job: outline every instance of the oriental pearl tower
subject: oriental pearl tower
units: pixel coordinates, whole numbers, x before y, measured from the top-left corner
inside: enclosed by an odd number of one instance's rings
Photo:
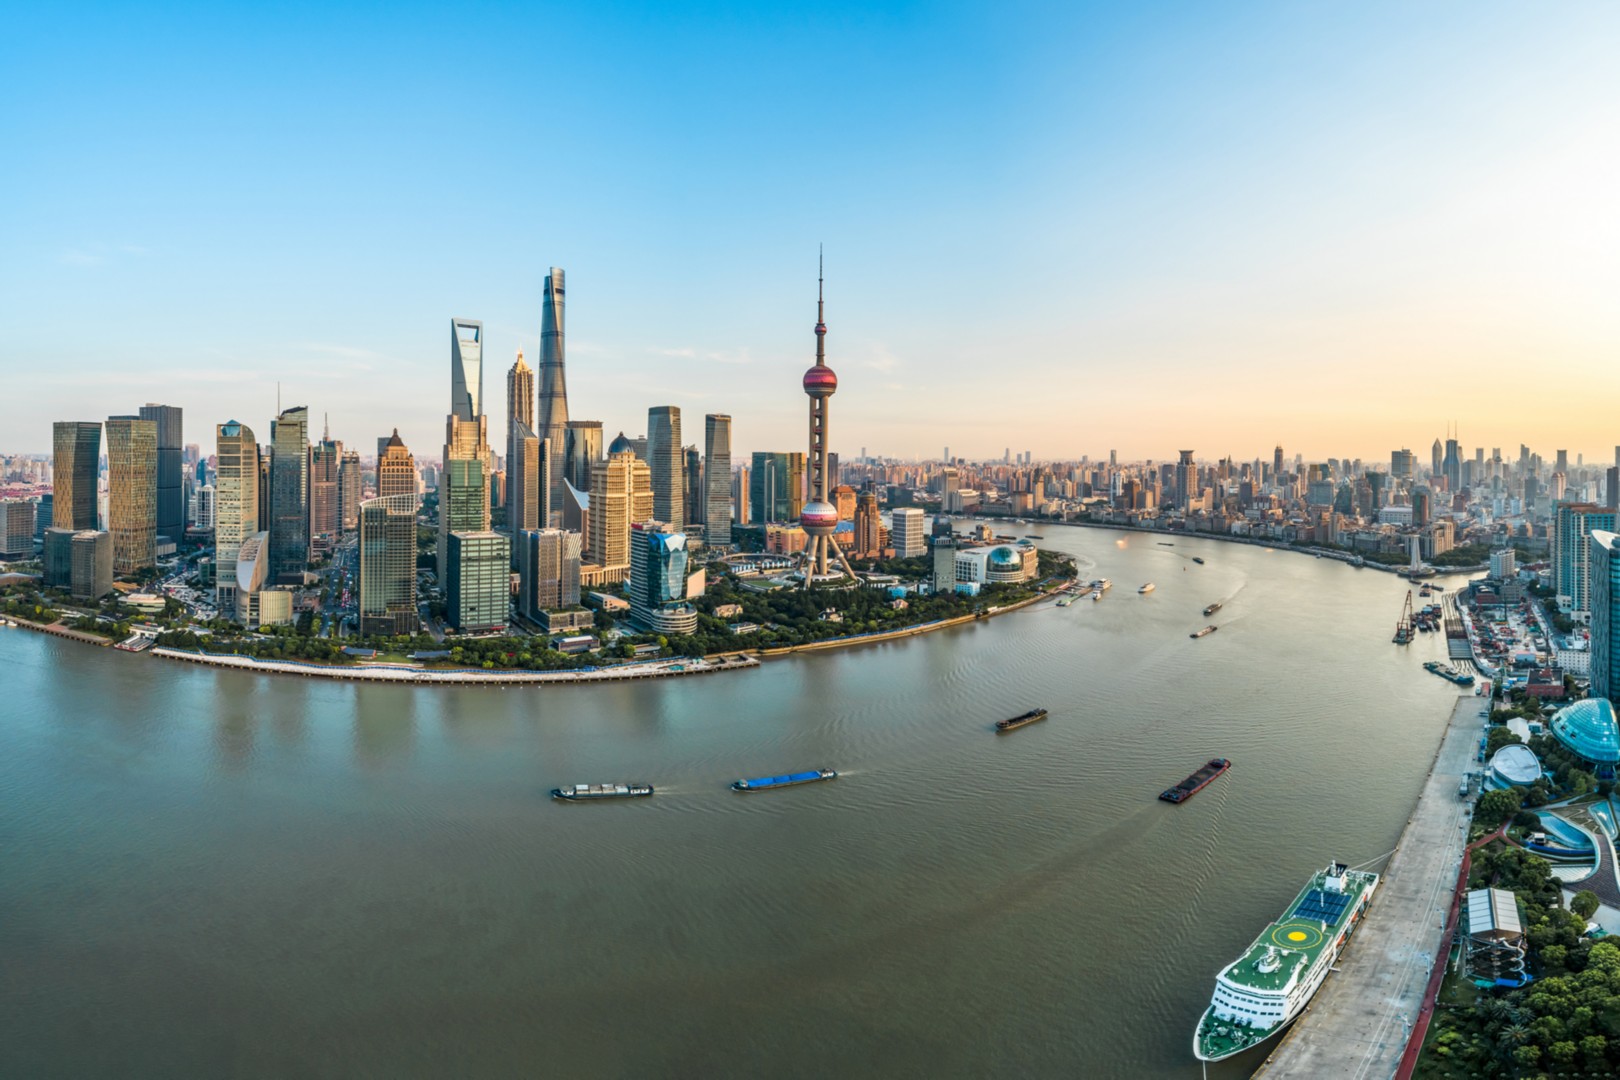
[[[837,390],[837,376],[825,361],[825,335],[823,277],[821,264],[818,257],[818,320],[815,327],[816,349],[815,363],[804,375],[802,385],[809,398],[809,500],[802,509],[800,523],[808,537],[804,585],[807,589],[817,576],[825,578],[829,573],[829,557],[834,555],[852,580],[855,575],[833,537],[838,521],[838,510],[828,499],[827,478],[827,441],[830,398]]]

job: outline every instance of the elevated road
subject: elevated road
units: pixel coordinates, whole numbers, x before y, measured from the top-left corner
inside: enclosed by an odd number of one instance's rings
[[[1368,913],[1337,967],[1308,1008],[1253,1076],[1274,1080],[1308,1080],[1330,1076],[1361,1080],[1386,1080],[1395,1074],[1412,1022],[1422,1005],[1436,951],[1444,949],[1445,924],[1460,871],[1471,802],[1456,794],[1463,776],[1473,769],[1482,722],[1479,714],[1485,699],[1469,696],[1458,699],[1415,809],[1388,864]]]

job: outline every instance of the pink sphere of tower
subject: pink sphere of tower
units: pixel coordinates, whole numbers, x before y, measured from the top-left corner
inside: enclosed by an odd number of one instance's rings
[[[831,368],[824,365],[817,365],[810,368],[803,377],[803,387],[806,393],[814,397],[824,397],[832,395],[837,389],[837,377]]]
[[[836,507],[825,501],[816,500],[806,503],[802,508],[800,522],[806,533],[813,536],[827,536],[832,534],[837,525],[839,517]]]

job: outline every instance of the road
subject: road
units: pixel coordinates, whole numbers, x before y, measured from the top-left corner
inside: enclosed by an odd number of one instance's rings
[[[1418,802],[1386,870],[1368,914],[1332,975],[1275,1051],[1253,1075],[1273,1080],[1334,1076],[1362,1080],[1383,1080],[1393,1075],[1405,1046],[1412,1019],[1421,1007],[1436,948],[1442,948],[1444,925],[1461,865],[1471,802],[1456,795],[1462,776],[1474,768],[1485,699],[1470,696],[1459,698]]]

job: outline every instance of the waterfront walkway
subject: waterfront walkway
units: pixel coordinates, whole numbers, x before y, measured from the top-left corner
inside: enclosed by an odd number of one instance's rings
[[[1355,1080],[1383,1080],[1394,1075],[1413,1019],[1420,1014],[1436,950],[1445,950],[1444,928],[1460,869],[1471,803],[1456,794],[1462,778],[1474,765],[1481,724],[1481,698],[1459,697],[1418,801],[1384,874],[1367,916],[1335,970],[1310,1005],[1254,1076],[1276,1080],[1290,1078],[1346,1077]]]
[[[433,669],[399,664],[368,664],[332,665],[290,660],[268,660],[234,654],[215,654],[158,647],[150,650],[152,656],[194,663],[267,673],[274,673],[364,681],[386,681],[425,684],[516,685],[544,683],[565,683],[641,679],[703,674],[759,666],[758,659],[740,654],[698,659],[668,659],[595,668],[551,671],[470,669]]]

